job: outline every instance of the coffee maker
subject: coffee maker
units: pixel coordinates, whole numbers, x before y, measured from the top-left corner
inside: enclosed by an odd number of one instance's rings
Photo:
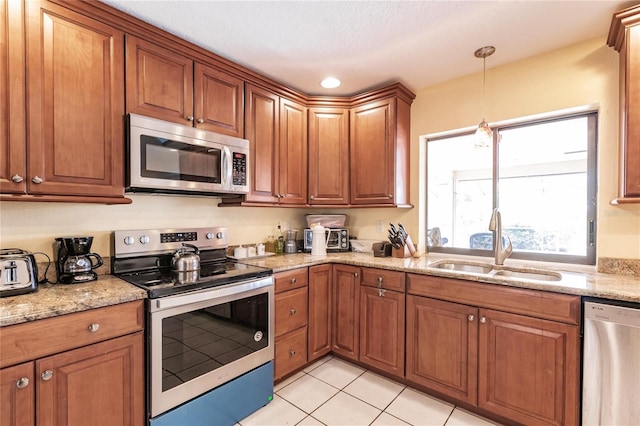
[[[93,236],[80,236],[78,237],[62,237],[56,238],[57,250],[57,257],[56,266],[58,282],[69,284],[87,282],[97,280],[97,274],[92,270],[97,268],[103,264],[102,258],[98,254],[90,252]]]

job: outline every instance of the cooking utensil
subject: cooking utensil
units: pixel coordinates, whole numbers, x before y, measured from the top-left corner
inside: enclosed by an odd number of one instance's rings
[[[172,269],[179,272],[196,271],[200,269],[200,264],[199,249],[194,245],[183,243],[181,248],[176,251],[172,258]]]

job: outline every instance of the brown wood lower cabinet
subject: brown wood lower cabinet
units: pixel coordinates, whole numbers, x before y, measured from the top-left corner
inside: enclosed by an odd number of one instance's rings
[[[360,290],[360,310],[359,359],[362,363],[399,377],[405,377],[405,274],[401,272],[370,268],[362,268],[362,276]]]
[[[334,303],[333,320],[332,351],[344,357],[358,361],[359,349],[359,305],[360,268],[354,266],[337,264],[333,266],[333,299]]]
[[[309,304],[308,311],[309,315],[308,330],[308,361],[310,362],[323,356],[331,351],[332,321],[332,308],[333,304],[332,289],[331,285],[332,281],[332,268],[331,264],[322,265],[309,267]]]
[[[1,426],[30,425],[87,425],[132,426],[144,424],[145,418],[143,302],[137,301],[2,328],[2,352],[0,376],[0,422]]]
[[[406,377],[410,380],[440,393],[474,405],[477,403],[477,308],[465,305],[410,295],[407,298],[406,358],[407,366]]]
[[[506,288],[493,285],[459,280],[407,274],[407,379],[440,393],[479,407],[504,419],[526,425],[577,425],[579,417],[579,297],[532,290]],[[496,297],[498,289],[501,297]]]

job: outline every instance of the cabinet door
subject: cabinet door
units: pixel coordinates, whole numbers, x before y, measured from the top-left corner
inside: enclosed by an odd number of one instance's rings
[[[578,327],[550,321],[501,312],[480,309],[479,340],[479,375],[478,406],[521,424],[578,425],[579,389],[579,338]]]
[[[246,202],[264,202],[277,203],[279,159],[278,154],[279,124],[279,97],[275,94],[259,87],[247,84],[245,92],[245,103],[246,107],[245,122],[245,138],[250,141],[251,159],[251,178],[250,191],[246,196]]]
[[[279,203],[284,204],[307,205],[307,197],[307,108],[295,102],[282,98],[280,98],[280,106],[279,173],[279,187],[278,192],[280,196]]]
[[[0,99],[0,193],[26,193],[26,173],[25,88],[25,75],[24,2],[1,1],[0,9],[0,93],[7,94]]]
[[[407,299],[406,350],[406,379],[443,394],[475,405],[477,398],[477,308],[465,305],[409,295]]]
[[[364,363],[400,377],[404,377],[405,341],[405,294],[398,292],[368,287],[360,286],[360,349],[359,360]]]
[[[190,126],[194,119],[193,102],[193,63],[191,59],[149,42],[127,35],[126,40],[126,107],[127,113],[134,113]]]
[[[35,395],[34,366],[33,361],[11,367],[0,369],[0,424],[4,426],[29,426],[35,424]]]
[[[309,203],[313,205],[345,205],[349,203],[349,129],[348,125],[349,119],[348,110],[337,108],[310,108],[309,113],[308,169],[309,189]]]
[[[36,391],[38,396],[37,422],[39,426],[55,425],[140,425],[145,423],[144,358],[143,332],[132,334],[44,358],[36,361],[37,386]]]
[[[626,29],[627,47],[625,53],[626,57],[623,70],[627,73],[623,86],[625,103],[622,107],[623,120],[624,126],[622,133],[623,162],[622,166],[623,182],[622,189],[624,198],[640,198],[640,80],[640,26],[637,22],[640,16],[640,7],[635,19],[636,23]]]
[[[395,99],[389,98],[360,106],[351,110],[350,160],[351,164],[351,204],[394,204],[395,172],[395,125]]]
[[[359,306],[360,268],[354,266],[344,265],[334,265],[333,274],[333,295],[334,307],[333,322],[332,345],[333,351],[348,358],[357,360],[359,352]]]
[[[313,266],[309,268],[309,298],[308,339],[308,362],[317,359],[331,351],[332,319],[332,306],[333,300],[331,291],[332,275],[332,269],[330,263],[325,265]]]
[[[123,34],[106,25],[48,2],[34,0],[26,3],[28,10],[27,69],[28,153],[28,193],[35,194],[102,196],[123,196],[124,133],[123,126],[124,102],[124,47]]]
[[[196,63],[194,67],[194,112],[196,127],[236,137],[244,137],[244,84],[243,80],[211,67]]]

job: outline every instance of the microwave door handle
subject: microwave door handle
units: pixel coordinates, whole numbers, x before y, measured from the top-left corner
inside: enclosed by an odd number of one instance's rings
[[[228,147],[224,147],[222,151],[222,183],[225,188],[231,187],[231,180],[232,166],[231,164],[232,160],[230,151]]]

